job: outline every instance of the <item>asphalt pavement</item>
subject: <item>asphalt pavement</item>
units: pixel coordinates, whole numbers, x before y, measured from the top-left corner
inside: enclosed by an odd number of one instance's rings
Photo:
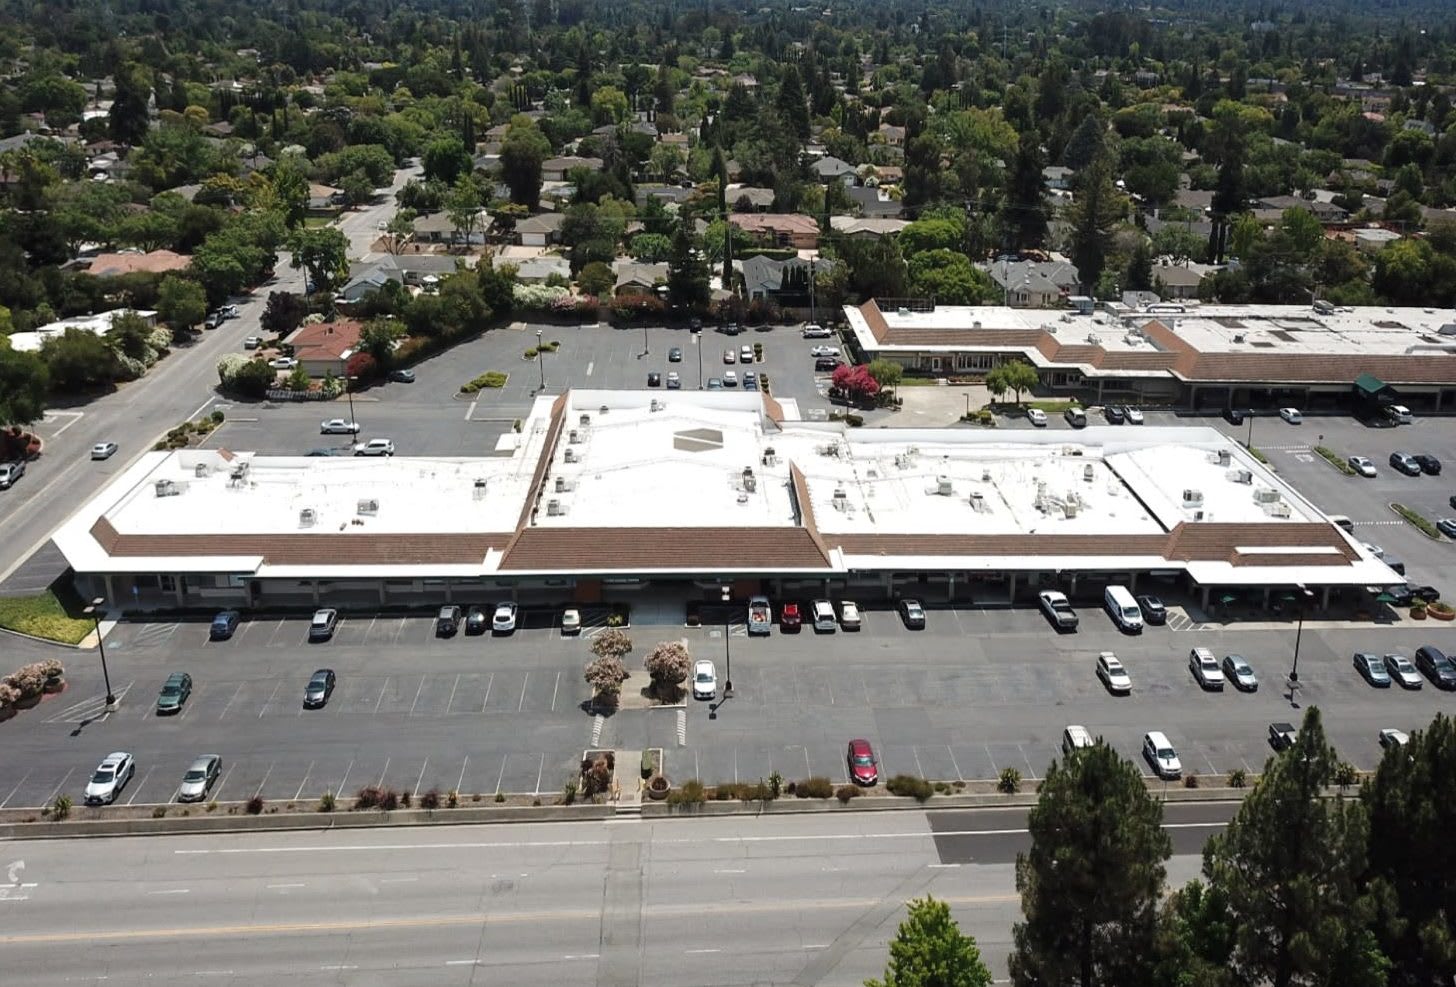
[[[0,942],[8,975],[31,986],[104,980],[109,985],[174,983],[457,984],[733,985],[751,983],[854,985],[881,974],[907,900],[930,894],[949,903],[963,930],[975,936],[994,977],[1003,982],[1019,903],[1014,880],[1014,854],[1027,845],[1024,811],[863,813],[463,827],[429,831],[391,829],[12,843],[0,887],[8,918]],[[1177,887],[1197,873],[1201,844],[1233,814],[1230,805],[1169,805],[1166,816],[1177,854],[1168,863],[1169,883]]]

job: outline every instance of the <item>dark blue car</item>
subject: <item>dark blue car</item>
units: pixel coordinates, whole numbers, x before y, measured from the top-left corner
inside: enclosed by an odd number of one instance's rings
[[[240,618],[239,612],[232,610],[226,610],[218,613],[213,619],[210,628],[210,639],[215,640],[225,640],[230,638],[237,628]]]

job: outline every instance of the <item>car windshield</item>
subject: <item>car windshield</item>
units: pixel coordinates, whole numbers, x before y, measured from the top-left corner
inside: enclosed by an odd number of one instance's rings
[[[164,697],[168,697],[177,695],[181,692],[180,685],[172,683],[167,683],[162,689],[160,694]]]
[[[92,778],[92,782],[98,784],[106,784],[112,782],[114,778],[114,772],[108,768],[103,769],[98,769]]]
[[[700,670],[697,674],[697,681],[702,682],[710,681],[712,677],[711,673],[705,670]]]
[[[184,777],[184,781],[200,781],[205,779],[207,773],[202,769],[195,768],[188,771]]]
[[[1172,759],[1176,756],[1174,751],[1170,748],[1159,748],[1157,752],[1158,759],[1168,760]]]
[[[857,765],[868,765],[873,764],[873,758],[867,753],[862,752],[854,754],[853,763]]]
[[[324,677],[315,677],[309,681],[309,689],[313,690],[325,688],[326,680]]]

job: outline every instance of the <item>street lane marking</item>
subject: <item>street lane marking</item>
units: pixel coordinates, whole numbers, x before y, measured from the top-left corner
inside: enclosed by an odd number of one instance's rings
[[[161,895],[184,894],[190,893],[190,889],[184,889],[174,889],[156,890],[148,892],[149,895]]]
[[[267,889],[282,889],[301,888],[307,885],[304,883],[285,883],[281,884],[273,884],[267,885]]]
[[[556,677],[555,684],[553,690],[553,696],[551,704],[551,711],[555,711],[561,676],[561,672],[558,670]]]
[[[476,959],[470,959],[466,960],[455,960],[445,961],[445,966],[462,966],[467,965],[471,966],[480,965],[480,961]]]

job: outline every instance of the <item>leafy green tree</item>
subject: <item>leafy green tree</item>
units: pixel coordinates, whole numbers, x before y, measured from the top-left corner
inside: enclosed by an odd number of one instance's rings
[[[534,210],[538,208],[542,183],[542,165],[551,153],[551,146],[540,130],[529,117],[519,116],[512,120],[502,145],[500,155],[500,167],[502,179],[510,189],[511,201]]]
[[[421,161],[424,175],[427,180],[437,180],[448,186],[453,186],[460,176],[469,174],[473,167],[473,161],[458,135],[447,134],[435,138],[425,147]]]
[[[866,980],[866,987],[990,987],[992,975],[983,961],[974,938],[961,932],[946,903],[928,896],[909,902],[907,915],[890,945],[890,955],[883,980]]]
[[[776,109],[791,131],[801,139],[807,139],[810,132],[810,116],[800,75],[794,64],[785,65],[775,103]]]
[[[244,397],[262,398],[276,384],[277,372],[261,359],[249,361],[232,375],[230,387]]]
[[[1368,880],[1381,906],[1375,926],[1376,937],[1393,963],[1391,983],[1408,984],[1451,983],[1456,974],[1456,858],[1449,836],[1456,831],[1456,721],[1440,712],[1426,729],[1414,733],[1406,746],[1387,749],[1372,780],[1361,793],[1370,821]]]
[[[1280,218],[1279,232],[1291,253],[1301,259],[1310,259],[1324,238],[1322,226],[1311,210],[1296,207],[1284,210]]]
[[[598,126],[621,123],[627,120],[630,113],[630,107],[626,94],[614,86],[603,86],[592,94],[590,103],[592,122]]]
[[[1162,804],[1151,796],[1137,768],[1102,741],[1050,766],[1029,819],[1031,850],[1018,855],[1016,873],[1025,919],[1013,927],[1014,947],[1009,966],[1011,982],[1019,987],[1061,987],[1065,985],[1117,987],[1144,981],[1152,959],[1146,945],[1153,939],[1165,878],[1165,862],[1171,854],[1171,840],[1162,826]]]
[[[708,265],[695,246],[686,224],[680,224],[673,238],[668,263],[668,299],[673,306],[682,307],[701,306],[709,300],[710,294]]]
[[[1153,289],[1152,257],[1148,244],[1141,241],[1134,250],[1129,260],[1124,279],[1125,288],[1131,291],[1144,291]]]
[[[615,275],[609,265],[601,261],[593,261],[582,268],[577,279],[582,292],[592,295],[605,295],[611,292],[615,284]]]
[[[483,193],[479,183],[469,174],[461,175],[445,199],[445,207],[456,236],[463,234],[467,244],[480,224]]]
[[[1211,887],[1226,897],[1235,933],[1234,972],[1246,982],[1283,986],[1339,983],[1351,987],[1377,987],[1385,983],[1386,960],[1371,940],[1365,925],[1370,913],[1358,890],[1357,879],[1365,867],[1368,826],[1366,810],[1359,802],[1341,797],[1329,799],[1324,794],[1334,780],[1338,757],[1326,739],[1318,707],[1309,707],[1293,745],[1268,762],[1263,775],[1225,831],[1212,837],[1205,849],[1203,871]]]
[[[275,166],[271,178],[275,197],[282,214],[285,225],[291,229],[301,225],[305,217],[310,196],[308,179],[302,169],[289,158]]]
[[[50,380],[47,364],[41,356],[34,353],[14,351],[10,348],[8,339],[0,339],[0,425],[27,425],[43,417]]]
[[[1153,949],[1157,966],[1152,983],[1185,987],[1234,987],[1236,982],[1232,970],[1232,958],[1235,947],[1235,934],[1226,898],[1217,890],[1195,879],[1171,895],[1161,914],[1158,937]]]
[[[388,363],[398,341],[405,336],[405,327],[396,319],[383,317],[371,319],[363,326],[360,337],[360,351],[367,353],[381,366]]]
[[[266,332],[280,337],[285,336],[297,328],[308,313],[308,305],[302,296],[289,292],[274,291],[269,293],[260,321],[261,328]]]
[[[113,383],[118,377],[120,370],[117,353],[105,338],[81,329],[69,328],[60,336],[47,339],[43,344],[40,355],[46,366],[53,388],[60,394],[70,393]]]
[[[881,390],[892,389],[898,386],[903,376],[903,366],[895,361],[881,358],[871,361],[867,366],[868,373],[877,382]]]
[[[1166,257],[1176,264],[1185,264],[1190,261],[1199,261],[1205,256],[1207,248],[1207,239],[1185,227],[1170,224],[1164,226],[1151,236],[1151,250],[1155,257]]]
[[[1096,284],[1106,265],[1113,224],[1124,214],[1125,201],[1113,184],[1110,163],[1106,157],[1096,159],[1080,176],[1076,197],[1068,212],[1070,227],[1070,254],[1083,284]]]
[[[887,238],[865,240],[839,239],[834,242],[834,250],[847,269],[846,290],[862,299],[877,297],[902,297],[906,294],[907,274],[906,266],[897,241]]]
[[[176,275],[167,275],[161,280],[158,290],[157,309],[159,317],[175,330],[192,328],[206,317],[207,298],[203,288],[194,280]]]
[[[907,225],[898,235],[902,253],[909,259],[920,252],[932,250],[958,250],[963,246],[965,237],[965,226],[963,218],[958,222],[950,217],[938,217],[931,218],[923,217]]]
[[[630,243],[629,252],[633,258],[646,263],[655,263],[667,259],[671,251],[673,241],[671,237],[660,234],[643,232],[633,237]]]
[[[955,305],[979,305],[995,297],[999,289],[988,275],[974,266],[965,255],[946,249],[934,249],[912,255],[908,261],[909,290],[916,296],[933,297],[937,303]]]
[[[336,288],[347,280],[349,269],[347,254],[349,242],[342,232],[334,227],[305,228],[294,231],[290,241],[290,247],[292,254],[291,267],[304,269],[312,286],[311,292],[332,295]]]

